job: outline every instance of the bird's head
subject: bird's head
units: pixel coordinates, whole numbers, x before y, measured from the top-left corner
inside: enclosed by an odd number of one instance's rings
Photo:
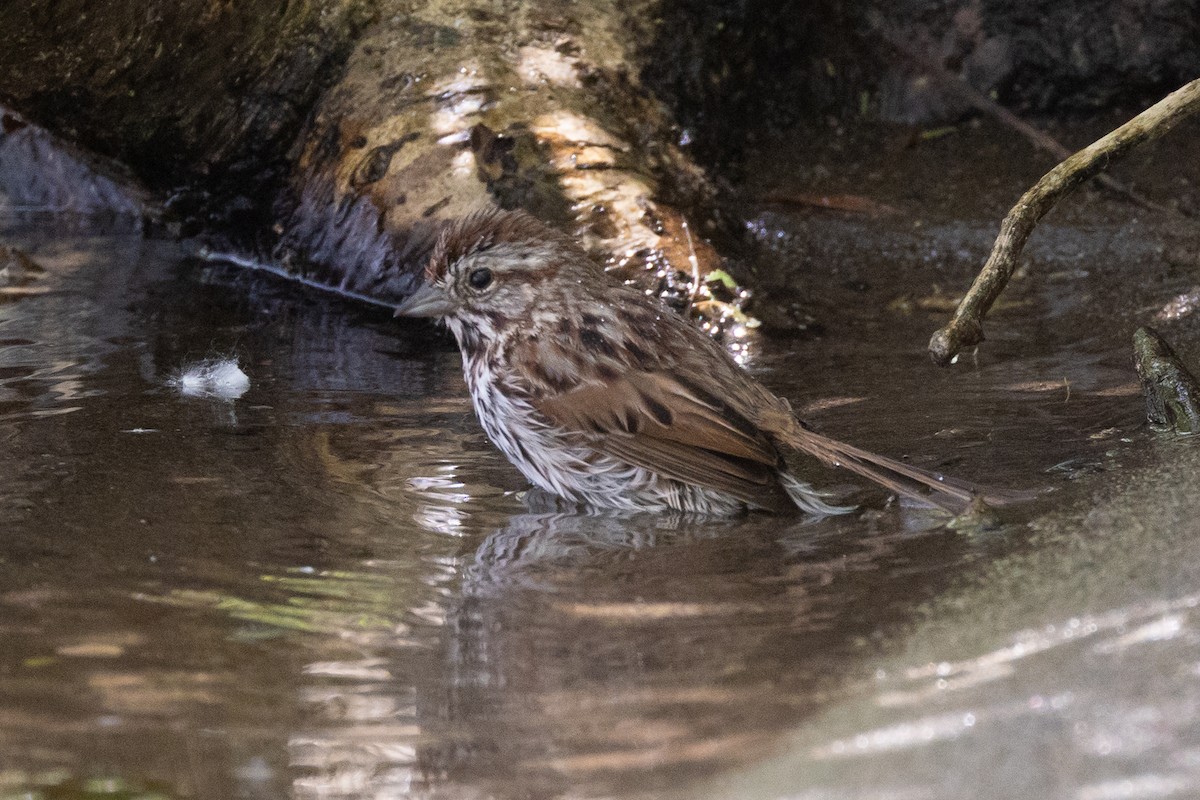
[[[469,326],[481,332],[530,321],[538,309],[569,300],[569,295],[587,291],[591,285],[608,281],[600,268],[569,238],[524,212],[490,209],[470,215],[447,226],[435,244],[425,271],[425,282],[396,308],[396,316],[443,318],[457,334],[461,326]]]

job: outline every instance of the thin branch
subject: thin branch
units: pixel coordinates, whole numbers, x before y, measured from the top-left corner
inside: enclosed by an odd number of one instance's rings
[[[1200,78],[1185,85],[1120,127],[1058,164],[1025,193],[1005,217],[989,258],[947,326],[937,331],[931,339],[928,349],[934,362],[942,366],[948,365],[961,350],[984,341],[982,320],[1007,284],[1025,244],[1037,223],[1062,198],[1088,179],[1122,158],[1138,146],[1163,134],[1181,120],[1200,110]]]

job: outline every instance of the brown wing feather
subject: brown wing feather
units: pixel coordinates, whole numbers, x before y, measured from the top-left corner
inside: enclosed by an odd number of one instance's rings
[[[648,437],[615,437],[609,437],[597,448],[632,464],[653,470],[658,474],[690,484],[720,491],[758,508],[780,513],[796,510],[796,506],[783,489],[775,471],[757,462],[752,462],[703,449]]]
[[[724,492],[754,505],[779,511],[794,507],[780,485],[777,471],[781,463],[778,452],[763,432],[709,398],[662,373],[633,372],[604,384],[589,384],[536,403],[538,409],[557,425],[592,437],[591,444],[600,451],[674,479]]]

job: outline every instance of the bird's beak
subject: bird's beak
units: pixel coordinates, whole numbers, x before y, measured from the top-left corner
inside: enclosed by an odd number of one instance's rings
[[[452,314],[457,310],[457,305],[443,290],[432,284],[424,284],[403,301],[395,310],[394,317],[416,317],[439,318]]]

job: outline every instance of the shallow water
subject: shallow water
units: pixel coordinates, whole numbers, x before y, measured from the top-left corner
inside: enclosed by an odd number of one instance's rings
[[[423,329],[258,275],[182,259],[177,245],[127,234],[11,225],[4,235],[47,268],[34,293],[0,296],[0,718],[0,797],[644,797],[648,796],[897,797],[1029,796],[1094,798],[1184,796],[1200,791],[1200,649],[1189,619],[1200,591],[1189,493],[1164,501],[1157,528],[1135,531],[1117,510],[1073,527],[1042,522],[1047,512],[1117,502],[1125,475],[1187,455],[1185,444],[1155,441],[1144,430],[1126,349],[1130,293],[1097,309],[1081,296],[1071,265],[1139,256],[1139,231],[1050,232],[1040,257],[1063,268],[1022,286],[977,362],[940,372],[928,364],[923,346],[940,315],[886,308],[900,284],[922,295],[936,282],[961,280],[990,239],[986,226],[839,230],[839,222],[762,212],[752,230],[786,259],[823,263],[825,337],[758,343],[750,367],[823,431],[980,482],[1055,491],[1014,512],[1000,531],[952,532],[931,512],[890,504],[844,477],[814,470],[812,480],[865,501],[863,512],[815,522],[755,515],[735,520],[584,514],[526,494],[520,477],[488,444],[470,413],[456,350]],[[215,357],[236,358],[251,384],[237,399],[183,396],[173,384],[182,368]],[[1093,539],[1119,526],[1124,537]]]

